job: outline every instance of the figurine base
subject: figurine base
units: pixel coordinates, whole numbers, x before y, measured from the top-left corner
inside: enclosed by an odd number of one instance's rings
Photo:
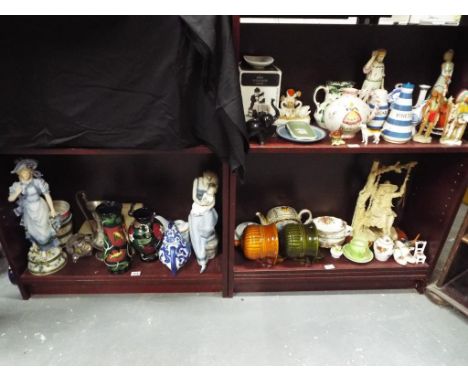
[[[431,143],[432,139],[430,136],[426,136],[417,134],[412,137],[413,141],[420,143]]]
[[[459,147],[462,143],[462,141],[461,140],[451,139],[444,138],[440,138],[440,143],[445,145],[456,146],[458,145]]]
[[[28,255],[28,269],[30,273],[36,276],[46,276],[57,272],[64,268],[67,263],[67,255],[59,248],[53,248],[46,251],[41,251],[37,246],[33,245],[30,249]]]

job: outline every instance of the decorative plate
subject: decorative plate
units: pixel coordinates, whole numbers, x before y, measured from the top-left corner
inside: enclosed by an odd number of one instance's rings
[[[310,126],[311,129],[315,135],[315,137],[311,139],[297,139],[292,136],[291,135],[285,125],[279,125],[276,130],[277,135],[282,138],[289,141],[297,143],[311,143],[319,141],[325,138],[327,135],[325,131],[315,126],[311,125]]]
[[[252,66],[257,69],[262,69],[274,63],[274,58],[270,56],[258,56],[244,55],[243,57],[246,62]]]

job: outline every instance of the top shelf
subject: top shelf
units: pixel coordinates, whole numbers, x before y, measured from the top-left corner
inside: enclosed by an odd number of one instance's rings
[[[404,144],[392,144],[381,140],[379,144],[374,144],[370,142],[366,145],[362,144],[359,136],[346,141],[346,145],[332,146],[329,136],[320,142],[303,144],[286,141],[276,137],[267,140],[263,146],[251,141],[249,154],[271,154],[275,153],[288,154],[346,154],[369,153],[437,153],[441,154],[452,153],[468,153],[468,142],[464,141],[462,145],[458,146],[453,146],[443,145],[438,142],[438,138],[433,138],[433,143],[427,144],[418,143],[411,141]]]
[[[131,148],[13,148],[0,151],[0,155],[58,155],[81,156],[120,156],[143,155],[156,155],[176,153],[181,154],[199,155],[202,154],[213,154],[212,150],[206,146],[200,145],[193,147],[169,150],[153,149]]]

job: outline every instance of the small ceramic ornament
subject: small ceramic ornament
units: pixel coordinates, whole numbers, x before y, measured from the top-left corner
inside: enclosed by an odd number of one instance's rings
[[[135,218],[135,220],[128,230],[129,240],[133,247],[139,255],[142,261],[155,261],[158,257],[158,251],[163,239],[163,225],[156,217],[156,213],[148,208],[143,207],[133,211],[134,210],[129,211],[129,215]]]
[[[373,137],[373,143],[378,144],[380,140],[381,130],[389,110],[389,106],[387,100],[388,94],[385,89],[377,89],[371,92],[371,97],[369,103],[371,110],[377,109],[377,110],[373,118],[366,125],[362,124],[361,127],[362,139],[362,143],[367,145],[369,137]]]
[[[444,62],[441,66],[441,73],[438,78],[434,85],[433,90],[435,90],[439,93],[445,96],[447,94],[449,85],[450,85],[454,69],[454,65],[453,60],[454,56],[454,52],[451,48],[450,50],[446,51],[443,56]]]
[[[443,95],[437,91],[438,90],[433,89],[430,97],[425,103],[422,109],[422,121],[419,129],[417,133],[413,136],[413,141],[421,143],[429,143],[433,140],[430,135],[437,124],[440,116],[440,110],[443,103]]]
[[[288,89],[285,95],[281,96],[280,103],[280,116],[277,122],[278,124],[282,124],[291,121],[302,121],[310,124],[310,112],[311,114],[310,106],[304,105],[299,99],[302,95],[301,91],[292,89]]]
[[[358,235],[372,242],[382,236],[391,236],[394,222],[397,215],[392,208],[394,199],[404,197],[412,168],[417,165],[417,162],[412,162],[405,164],[396,163],[395,165],[387,166],[381,166],[376,160],[373,164],[365,186],[360,192],[357,200],[352,223],[353,235]],[[387,181],[382,183],[381,176],[386,173],[392,172],[401,173],[404,169],[406,172],[405,177],[401,186],[394,185]]]
[[[215,209],[215,198],[218,188],[218,178],[216,174],[210,171],[205,171],[202,176],[195,179],[193,183],[193,191],[192,195],[193,199],[192,209],[189,216],[189,227],[191,242],[197,261],[201,268],[200,273],[204,272],[209,261],[215,257],[217,253],[218,239],[215,229],[218,219],[218,215]]]
[[[366,78],[363,83],[362,87],[360,91],[360,98],[367,102],[372,92],[377,89],[384,89],[385,67],[383,62],[385,58],[387,51],[384,49],[379,49],[372,52],[372,56],[363,68],[363,73],[366,74]]]
[[[56,272],[63,268],[67,262],[67,256],[61,249],[57,234],[61,221],[55,210],[50,193],[49,186],[44,180],[41,173],[37,170],[38,162],[32,159],[23,159],[16,162],[15,168],[10,172],[18,176],[19,181],[13,183],[9,190],[8,202],[17,202],[17,206],[14,211],[17,216],[21,216],[21,224],[25,229],[26,237],[32,244],[28,253],[28,270],[33,274],[39,276],[45,276]]]
[[[168,228],[164,233],[164,237],[159,252],[159,259],[166,267],[170,269],[173,275],[175,275],[179,269],[183,267],[188,261],[191,255],[190,245],[189,244],[178,230],[174,222],[169,222]]]
[[[448,145],[461,145],[463,136],[468,122],[468,90],[465,89],[457,96],[455,105],[451,107],[447,123],[443,131],[442,135],[440,139],[440,143]]]
[[[374,241],[374,243],[373,247],[375,256],[378,261],[386,262],[393,254],[394,244],[393,240],[388,236],[383,236]]]

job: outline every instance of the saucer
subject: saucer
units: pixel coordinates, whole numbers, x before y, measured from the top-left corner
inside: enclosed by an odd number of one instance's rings
[[[367,263],[373,260],[374,256],[374,255],[371,250],[367,248],[366,252],[362,254],[354,254],[351,249],[352,247],[348,244],[347,244],[342,247],[343,253],[344,256],[349,260],[356,263],[360,263],[362,264]]]
[[[319,141],[325,138],[327,135],[323,130],[315,126],[311,125],[309,125],[311,130],[314,134],[313,138],[301,139],[294,138],[290,133],[287,128],[286,125],[279,125],[276,130],[277,135],[282,138],[289,141],[297,143],[311,143]]]

